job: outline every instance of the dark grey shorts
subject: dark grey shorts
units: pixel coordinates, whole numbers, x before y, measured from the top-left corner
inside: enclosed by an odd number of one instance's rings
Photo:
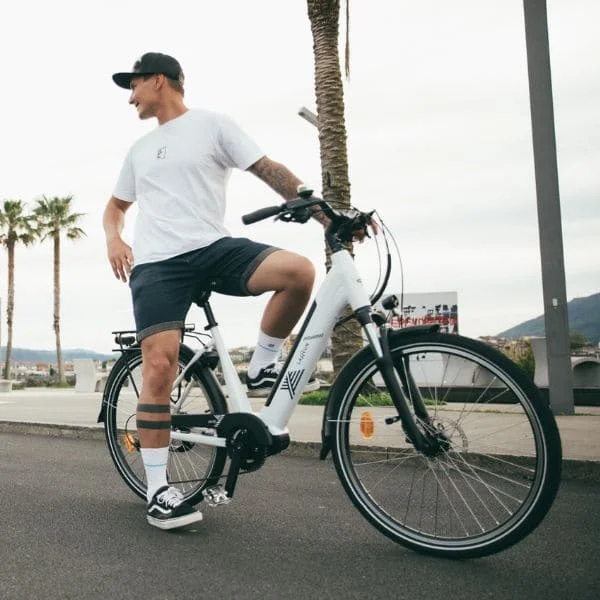
[[[162,261],[138,265],[132,270],[129,284],[131,289],[138,342],[157,332],[175,329],[183,329],[186,317],[195,296],[202,290],[213,290],[223,294],[237,296],[252,296],[247,287],[247,282],[261,262],[271,253],[280,249],[243,238],[225,237],[204,248],[199,249]]]

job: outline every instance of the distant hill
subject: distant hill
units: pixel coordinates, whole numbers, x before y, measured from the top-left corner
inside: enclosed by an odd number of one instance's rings
[[[45,363],[51,363],[56,361],[56,351],[52,350],[40,350],[21,348],[13,348],[11,356],[13,361],[20,362]],[[69,361],[75,358],[89,358],[100,361],[110,360],[118,358],[118,354],[101,354],[90,350],[82,349],[68,349],[63,351],[63,359]],[[5,357],[6,348],[4,345],[0,350],[0,356]]]
[[[600,292],[586,297],[572,299],[567,305],[570,333],[576,332],[584,335],[587,340],[594,344],[600,343]],[[516,339],[527,336],[545,336],[545,330],[544,316],[541,315],[533,319],[526,321],[507,330],[497,334],[496,336],[511,339]]]

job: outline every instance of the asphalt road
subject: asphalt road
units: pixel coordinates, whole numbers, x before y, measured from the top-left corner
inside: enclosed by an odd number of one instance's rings
[[[0,436],[0,497],[2,521],[0,551],[0,599],[138,599],[149,600],[184,598],[254,599],[432,599],[586,599],[599,598],[600,483],[576,481],[565,482],[548,517],[534,533],[514,547],[496,556],[466,561],[454,561],[423,556],[395,544],[373,529],[350,503],[339,484],[331,461],[281,456],[273,458],[258,472],[241,478],[232,504],[218,508],[203,507],[205,519],[193,529],[176,532],[160,532],[145,523],[144,504],[129,491],[114,469],[102,442],[5,433]]]

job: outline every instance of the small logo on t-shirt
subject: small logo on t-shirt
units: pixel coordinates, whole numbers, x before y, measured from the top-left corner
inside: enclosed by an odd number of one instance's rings
[[[164,146],[160,148],[159,148],[157,152],[157,159],[165,159],[166,157],[167,152],[167,148],[168,147]]]

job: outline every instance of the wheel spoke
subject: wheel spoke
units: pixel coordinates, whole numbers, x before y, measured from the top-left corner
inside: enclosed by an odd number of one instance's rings
[[[442,484],[442,482],[436,473],[436,469],[432,467],[431,461],[428,461],[430,466],[430,470],[433,474],[438,484],[447,500],[450,507],[457,518],[465,534],[468,534],[468,530],[452,500],[450,495]],[[443,463],[440,461],[436,461],[436,464],[447,478],[452,487],[457,494],[459,498],[464,504],[478,525],[481,531],[484,531],[484,529],[469,505],[465,500],[462,494],[444,467]]]
[[[466,484],[489,515],[491,517],[495,519],[490,509],[480,494],[471,483],[470,478],[472,478],[474,483],[480,484],[487,492],[491,494],[496,501],[505,509],[508,514],[512,514],[511,513],[496,492],[503,494],[503,490],[497,490],[485,481],[475,469],[465,461],[462,456],[460,457],[461,461],[456,461],[448,454],[448,461],[450,468],[457,470],[461,475]],[[464,472],[460,467],[461,462],[469,471],[469,473]],[[500,523],[496,520],[496,524]]]

